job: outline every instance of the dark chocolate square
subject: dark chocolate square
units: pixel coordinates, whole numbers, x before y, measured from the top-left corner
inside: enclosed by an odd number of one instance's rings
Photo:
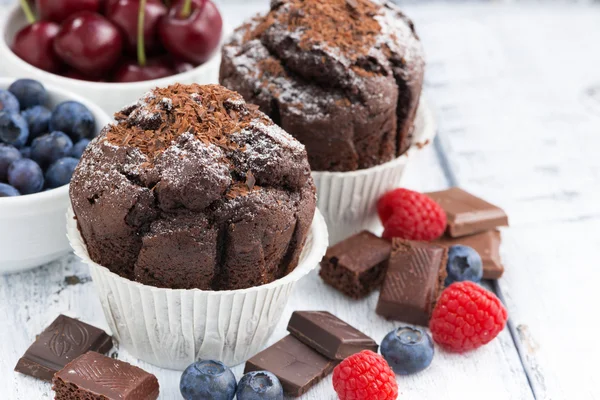
[[[331,372],[335,366],[336,362],[325,357],[300,341],[290,334],[276,343],[256,355],[246,362],[244,374],[251,371],[267,370],[277,376],[281,383],[286,394],[294,397],[298,397],[305,393],[313,386],[321,380]]]
[[[391,244],[388,240],[380,238],[367,231],[363,231],[329,248],[321,263],[320,275],[324,281],[348,296],[357,299],[364,297],[380,286],[384,276],[386,262],[391,252]]]
[[[387,318],[417,325],[427,326],[435,304],[444,287],[444,281],[446,277],[447,249],[443,246],[421,242],[412,242],[394,238],[392,250],[376,310],[377,314],[381,315]]]
[[[56,393],[55,400],[71,400],[75,399],[96,400],[154,400],[158,398],[159,392],[159,385],[156,377],[140,368],[125,362],[111,358],[95,352],[88,352],[72,361],[61,370],[55,374],[52,388]]]
[[[500,226],[508,226],[508,217],[502,209],[457,187],[455,187],[445,190],[426,194],[439,204],[445,210],[447,217],[447,232],[450,237],[459,237],[468,235],[493,229]]]
[[[44,380],[50,381],[55,373],[71,361],[90,350],[102,353],[108,352],[113,346],[112,339],[103,330],[64,315],[59,315],[48,328],[43,331],[20,359],[15,367],[15,371]]]
[[[292,315],[287,330],[298,339],[320,353],[328,358],[340,361],[356,353],[366,350],[377,352],[378,346],[374,340],[355,328],[328,312],[324,311],[295,311]]]

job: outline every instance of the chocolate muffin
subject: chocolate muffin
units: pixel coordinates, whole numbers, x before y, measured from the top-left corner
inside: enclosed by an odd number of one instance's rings
[[[306,145],[311,168],[320,171],[349,171],[371,167],[387,162],[404,153],[411,143],[415,117],[423,82],[424,62],[422,47],[411,21],[389,0],[271,0],[270,13],[255,18],[237,29],[223,50],[220,78],[221,84],[242,94],[247,101],[256,104],[276,123]]]
[[[218,85],[178,85],[154,89],[133,105],[116,114],[117,123],[106,126],[98,137],[90,143],[74,173],[70,188],[72,206],[91,259],[123,277],[157,287],[214,290],[237,289],[261,285],[285,276],[297,266],[315,211],[315,191],[304,146],[276,125],[255,106],[246,104],[241,96]]]

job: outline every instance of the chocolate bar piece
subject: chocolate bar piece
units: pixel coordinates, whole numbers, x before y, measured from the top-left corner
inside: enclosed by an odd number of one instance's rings
[[[137,367],[123,361],[117,360],[92,351],[80,356],[68,364],[54,376],[52,389],[56,392],[55,400],[72,400],[76,399],[95,400],[154,400],[158,398],[159,392],[159,386],[157,378],[153,375]]]
[[[381,285],[384,275],[386,262],[391,251],[391,243],[367,231],[363,231],[329,248],[321,263],[320,275],[324,281],[348,296],[357,299],[362,298]]]
[[[330,313],[325,311],[294,311],[288,325],[288,331],[301,341],[328,358],[341,361],[349,356],[364,350],[370,350],[376,353],[378,349],[378,345],[374,340],[355,328]]]
[[[447,233],[452,237],[460,237],[493,229],[500,226],[508,226],[508,218],[506,214],[502,209],[483,200],[457,187],[454,187],[446,190],[427,194],[443,208],[447,216]]]
[[[413,324],[427,326],[436,301],[444,287],[444,281],[446,277],[447,250],[444,246],[421,242],[411,242],[394,238],[392,250],[376,310],[377,314],[381,315],[387,318]]]
[[[283,387],[285,393],[290,396],[297,397],[302,395],[331,372],[335,366],[336,362],[326,358],[297,339],[294,336],[288,335],[270,347],[264,350],[247,361],[244,373],[255,371],[264,370],[269,371],[278,377]]]
[[[59,315],[39,336],[20,359],[15,367],[15,371],[47,381],[51,381],[54,374],[72,360],[89,351],[95,351],[101,353],[107,353],[113,346],[112,339],[103,330],[64,315]]]
[[[501,233],[497,230],[491,230],[485,232],[459,238],[452,238],[445,235],[433,242],[448,247],[455,245],[463,245],[471,247],[479,253],[482,259],[483,265],[483,279],[498,279],[503,275],[504,269],[501,259],[499,249],[501,241]]]

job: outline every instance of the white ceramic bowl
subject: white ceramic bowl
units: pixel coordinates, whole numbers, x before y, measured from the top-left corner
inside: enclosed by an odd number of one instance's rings
[[[91,260],[75,220],[73,211],[70,207],[67,216],[67,229],[69,239],[75,253],[88,265],[110,329],[120,345],[137,358],[163,368],[182,370],[197,359],[217,359],[232,367],[247,360],[263,349],[279,320],[297,282],[316,268],[324,255],[328,246],[327,225],[317,209],[297,267],[288,275],[265,285],[236,290],[214,291],[195,289],[179,289],[157,288],[123,278]]]
[[[26,62],[13,53],[10,47],[17,32],[27,24],[25,17],[17,2],[11,10],[6,12],[0,27],[2,34],[0,38],[0,75],[9,76],[19,78],[27,77],[60,87],[85,97],[97,104],[111,115],[123,107],[136,101],[145,93],[156,87],[163,87],[177,82],[186,84],[195,83],[203,84],[218,83],[218,78],[220,62],[220,51],[216,51],[212,58],[206,63],[187,72],[160,79],[130,83],[103,83],[83,81],[64,77],[44,71]]]
[[[35,194],[13,197],[0,198],[0,274],[21,271],[38,266],[51,261],[69,252],[70,247],[66,237],[64,218],[69,202],[68,185],[55,189]],[[105,112],[96,105],[85,99],[70,92],[42,82],[45,86],[50,96],[49,107],[55,107],[58,103],[69,100],[77,101],[85,105],[92,113],[96,120],[96,129],[97,133],[112,120]],[[0,78],[0,89],[6,89],[15,80],[11,78]]]

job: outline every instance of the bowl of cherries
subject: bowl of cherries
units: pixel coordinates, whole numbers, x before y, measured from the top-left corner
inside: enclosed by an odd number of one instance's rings
[[[112,119],[99,107],[80,96],[58,87],[47,85],[31,79],[16,79],[0,78],[0,274],[25,270],[51,261],[69,252],[70,247],[66,237],[65,217],[69,202],[68,186],[73,172],[88,144]]]
[[[24,76],[65,88],[90,99],[110,114],[133,102],[144,93],[157,86],[166,86],[173,83],[217,83],[220,58],[217,51],[221,42],[223,23],[219,10],[211,0],[21,0],[7,15],[2,26],[3,36],[0,40],[0,58],[5,60],[3,67],[8,76]]]

